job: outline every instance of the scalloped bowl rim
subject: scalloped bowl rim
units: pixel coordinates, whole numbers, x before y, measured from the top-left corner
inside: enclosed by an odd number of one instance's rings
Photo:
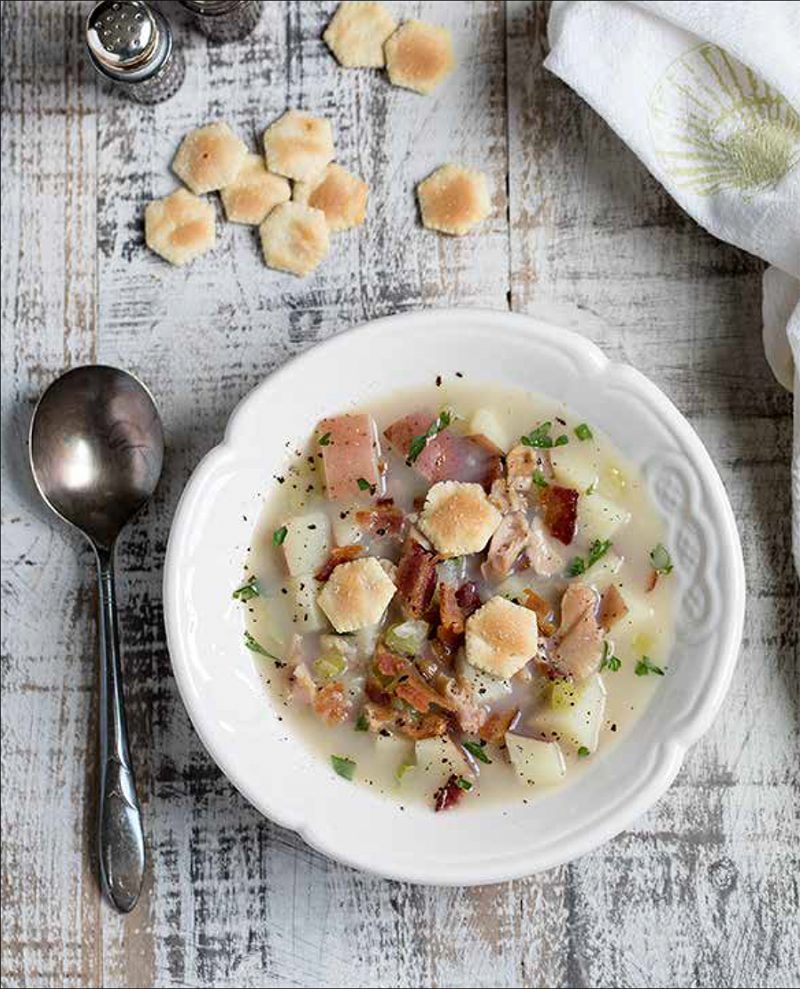
[[[211,450],[195,469],[178,503],[169,537],[164,570],[164,613],[168,647],[176,682],[192,722],[205,748],[237,789],[268,818],[299,833],[310,846],[348,865],[392,879],[447,885],[477,885],[521,877],[573,860],[621,832],[662,796],[678,773],[688,748],[706,732],[721,707],[735,667],[744,622],[745,576],[738,532],[724,486],[699,437],[670,400],[648,378],[628,365],[610,362],[595,344],[574,332],[531,317],[494,310],[457,308],[416,310],[375,320],[339,333],[296,356],[268,376],[241,401],[229,419],[223,442]],[[706,542],[705,566],[719,571],[708,590],[727,618],[718,624],[712,659],[707,662],[702,696],[686,696],[687,710],[660,731],[650,724],[648,746],[635,773],[621,781],[607,769],[593,796],[601,809],[571,812],[590,776],[576,782],[569,790],[569,823],[544,840],[520,834],[540,812],[526,809],[511,825],[500,819],[498,809],[482,808],[479,815],[426,815],[442,826],[425,823],[422,817],[393,818],[382,800],[333,776],[314,753],[277,783],[284,789],[275,795],[262,774],[275,773],[275,766],[257,769],[246,746],[249,740],[228,719],[211,711],[211,696],[201,688],[219,671],[207,665],[194,637],[196,626],[216,620],[195,606],[196,587],[189,582],[210,579],[198,564],[203,552],[197,532],[215,499],[228,498],[227,513],[234,511],[223,484],[244,485],[238,475],[252,473],[254,440],[264,431],[257,418],[271,395],[300,382],[308,366],[359,354],[368,365],[370,357],[420,333],[434,351],[449,338],[472,337],[457,358],[463,364],[473,349],[487,356],[494,341],[512,348],[546,351],[555,363],[562,361],[565,387],[577,389],[567,406],[592,404],[594,392],[581,386],[587,378],[626,401],[632,396],[672,438],[688,479],[711,507],[699,519],[718,528]],[[484,854],[474,848],[450,855],[471,820],[503,831],[514,846],[507,854]],[[366,830],[354,836],[348,832],[365,826],[349,812],[351,806],[389,827],[397,820],[390,847],[378,855]],[[438,856],[426,859],[420,848],[403,847],[404,840],[437,844],[440,831],[446,829]],[[303,809],[288,807],[293,786],[306,787]],[[248,701],[254,687],[230,682],[238,704]],[[510,366],[483,379],[501,385],[505,376],[522,373]],[[547,383],[533,372],[528,390],[548,395]],[[264,725],[254,725],[252,738],[274,744]],[[361,368],[350,388],[363,399]],[[231,681],[248,678],[240,663]],[[552,796],[531,803],[530,808],[543,808]],[[636,757],[627,751],[627,768],[636,766]],[[228,689],[227,680],[214,694],[214,700]],[[220,588],[221,600],[229,595],[230,584]],[[602,427],[614,443],[616,429]],[[394,386],[385,380],[377,394]],[[492,350],[492,362],[503,358]],[[649,716],[644,711],[635,728]]]

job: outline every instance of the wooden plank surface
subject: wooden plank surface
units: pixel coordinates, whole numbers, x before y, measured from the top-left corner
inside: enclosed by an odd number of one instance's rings
[[[394,3],[399,16],[423,16],[452,28],[459,57],[458,73],[430,100],[389,87],[379,73],[340,71],[318,39],[335,4],[269,3],[255,36],[234,46],[209,46],[168,3],[188,59],[187,84],[173,100],[151,109],[124,102],[94,78],[79,50],[84,3],[4,2],[2,257],[3,615],[2,984],[6,986],[797,986],[800,969],[797,873],[798,596],[789,553],[790,400],[770,378],[759,344],[760,262],[710,238],[676,207],[601,120],[543,67],[547,10],[543,3]],[[742,533],[750,593],[743,654],[722,717],[693,753],[667,796],[629,832],[579,862],[530,879],[481,889],[430,889],[377,880],[328,861],[251,809],[210,761],[188,722],[171,677],[162,626],[160,575],[172,511],[191,469],[219,439],[232,407],[266,372],[305,347],[354,323],[401,309],[450,304],[508,307],[574,325],[657,381],[693,421],[723,474]],[[26,470],[24,440],[32,402],[62,368],[95,359],[130,367],[151,384],[164,415],[169,447],[165,476],[153,504],[124,537],[118,558],[129,720],[151,853],[145,894],[135,914],[120,919],[99,900],[93,870],[94,598],[88,552],[36,504]],[[342,162],[365,176],[372,190],[368,223],[356,233],[337,236],[330,260],[303,282],[264,269],[251,231],[221,224],[217,250],[185,270],[171,269],[143,249],[142,203],[173,188],[168,164],[182,133],[203,120],[227,118],[255,148],[264,126],[289,105],[331,117]],[[493,185],[494,214],[481,237],[443,240],[419,229],[412,186],[447,159],[487,169]]]

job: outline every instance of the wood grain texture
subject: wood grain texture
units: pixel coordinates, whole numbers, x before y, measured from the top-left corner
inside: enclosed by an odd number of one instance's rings
[[[768,373],[759,338],[761,262],[711,239],[677,208],[603,122],[543,66],[547,7],[538,3],[394,3],[397,15],[424,17],[452,28],[460,63],[456,74],[429,100],[388,86],[381,73],[339,70],[319,38],[335,3],[268,3],[257,33],[239,45],[212,46],[193,30],[175,4],[164,4],[188,57],[187,82],[175,99],[151,109],[129,104],[96,79],[80,52],[80,26],[86,3],[4,2],[2,255],[3,615],[2,984],[6,986],[798,986],[798,595],[789,552],[790,402]],[[693,421],[722,472],[742,534],[750,593],[743,654],[722,717],[693,752],[668,795],[627,833],[577,863],[522,881],[478,889],[430,889],[374,879],[329,861],[257,814],[221,775],[193,733],[171,677],[161,620],[161,568],[172,512],[191,469],[219,439],[235,402],[284,359],[351,324],[402,309],[449,304],[490,306],[546,315],[589,334],[613,356],[633,362],[660,384]],[[98,898],[93,865],[94,600],[88,552],[36,504],[25,466],[25,435],[33,400],[63,367],[92,360],[121,364],[141,374],[157,395],[167,430],[168,464],[155,500],[123,539],[117,559],[129,722],[149,842],[149,871],[143,900],[133,916],[119,919]],[[256,148],[265,125],[291,105],[331,117],[342,163],[363,175],[372,189],[368,221],[358,232],[337,235],[330,259],[305,282],[264,269],[252,230],[220,224],[217,250],[184,270],[170,268],[143,248],[142,204],[176,186],[168,164],[184,132],[202,121],[225,118]],[[442,239],[419,228],[412,188],[430,170],[449,159],[489,170],[495,210],[481,237]]]

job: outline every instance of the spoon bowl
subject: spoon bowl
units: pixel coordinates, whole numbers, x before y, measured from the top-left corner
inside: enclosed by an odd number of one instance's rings
[[[114,546],[121,529],[152,495],[162,470],[164,446],[162,425],[153,398],[143,384],[126,372],[102,364],[71,369],[50,385],[35,408],[30,431],[30,462],[35,483],[46,504],[66,522],[80,531],[92,544],[97,562],[100,642],[100,706],[99,729],[100,783],[98,845],[101,886],[118,911],[127,912],[136,905],[143,880],[145,856],[141,815],[129,753],[125,715],[114,580]]]
[[[31,426],[30,456],[34,478],[41,495],[53,511],[99,546],[110,549],[120,530],[151,496],[161,473],[163,458],[163,432],[155,403],[146,388],[130,374],[112,367],[97,365],[74,368],[51,384],[38,403]]]

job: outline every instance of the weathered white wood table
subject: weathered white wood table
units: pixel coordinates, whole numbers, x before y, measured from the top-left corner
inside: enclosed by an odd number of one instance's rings
[[[2,4],[3,79],[2,318],[3,558],[2,672],[3,986],[797,986],[800,975],[798,923],[798,597],[789,548],[790,402],[769,375],[760,344],[760,262],[707,236],[675,206],[604,123],[541,65],[546,46],[546,6],[532,3],[394,3],[398,13],[448,24],[456,37],[460,67],[439,93],[427,100],[389,86],[380,73],[339,70],[319,39],[333,4],[270,2],[256,35],[237,46],[211,47],[175,14],[189,66],[185,87],[171,102],[146,110],[117,97],[98,82],[82,53],[82,3],[8,2]],[[429,889],[379,881],[328,861],[258,815],[221,775],[201,746],[178,699],[165,646],[161,610],[161,565],[173,509],[192,467],[219,438],[235,402],[288,356],[349,325],[402,309],[455,304],[555,313],[652,377],[693,421],[723,474],[740,526],[750,586],[743,652],[723,713],[664,799],[626,834],[570,866],[523,881],[482,889]],[[139,373],[154,390],[164,415],[169,447],[165,476],[153,504],[122,541],[119,557],[129,720],[151,855],[145,892],[136,913],[121,919],[100,902],[94,875],[95,605],[89,552],[35,502],[26,465],[26,432],[33,402],[53,377],[70,365],[94,361],[115,363]],[[368,222],[359,232],[339,236],[329,261],[306,282],[264,269],[251,230],[221,225],[217,250],[184,270],[169,268],[143,248],[142,205],[174,187],[168,164],[182,133],[200,122],[224,117],[255,145],[265,124],[289,106],[309,108],[333,119],[341,161],[366,177],[372,190]],[[445,240],[420,229],[412,187],[433,167],[449,159],[488,169],[494,182],[494,215],[481,236]]]

